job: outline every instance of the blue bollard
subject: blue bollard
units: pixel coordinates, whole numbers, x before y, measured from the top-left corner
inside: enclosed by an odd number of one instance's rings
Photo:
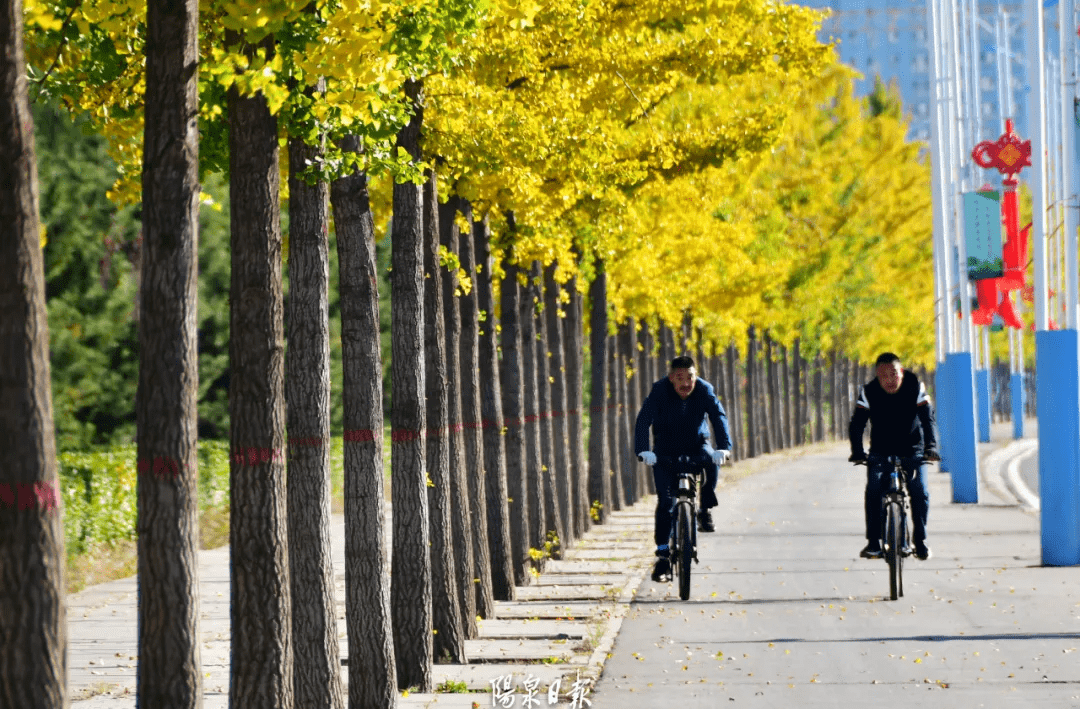
[[[1023,375],[1019,373],[1013,373],[1010,379],[1012,409],[1013,431],[1014,439],[1020,439],[1024,437],[1024,430],[1025,404],[1026,392],[1023,380]]]
[[[982,369],[975,372],[975,376],[977,399],[977,414],[979,437],[980,442],[988,443],[991,439],[991,399],[990,374],[988,370]]]
[[[950,470],[954,503],[977,503],[979,499],[979,482],[975,411],[975,387],[972,357],[969,352],[959,352],[946,355],[949,395],[947,404],[948,412],[946,443],[950,452]]]
[[[1080,339],[1076,330],[1036,331],[1036,399],[1038,426],[1039,481],[1042,561],[1044,565],[1067,566],[1080,564]]]

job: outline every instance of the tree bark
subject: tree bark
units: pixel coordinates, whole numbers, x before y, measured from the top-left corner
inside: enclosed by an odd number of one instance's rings
[[[754,329],[752,325],[749,329],[746,359],[746,426],[745,433],[748,458],[757,457],[760,451],[757,423],[756,401],[757,397],[756,354],[756,345]]]
[[[608,456],[609,460],[608,479],[611,486],[611,511],[620,511],[625,503],[625,490],[621,473],[622,466],[618,443],[620,404],[618,397],[619,358],[614,337],[609,335],[605,339],[605,346],[607,362],[607,394],[604,415],[606,421]]]
[[[389,565],[385,550],[386,531],[383,456],[383,377],[379,323],[379,300],[373,218],[370,207],[366,174],[359,172],[335,180],[331,188],[339,261],[339,284],[342,332],[345,530],[346,620],[348,643],[349,709],[394,707],[398,696],[391,616]],[[359,149],[359,138],[349,137],[340,147],[352,153]]]
[[[829,377],[829,395],[830,399],[829,416],[829,426],[828,430],[830,439],[836,439],[839,422],[838,410],[840,405],[839,384],[840,376],[839,353],[834,349],[831,354],[830,358]]]
[[[501,287],[501,377],[506,449],[509,512],[511,516],[512,562],[516,585],[526,585],[530,579],[527,570],[531,535],[530,526],[529,482],[527,474],[524,400],[525,396],[520,315],[521,290],[517,278],[520,269],[515,264],[505,263]]]
[[[471,250],[467,249],[469,238],[463,239],[461,256],[463,268],[472,276],[475,289],[475,315],[471,318],[465,310],[464,318],[475,320],[475,325],[465,324],[466,329],[475,328],[479,342],[479,396],[481,407],[480,423],[483,434],[484,471],[491,569],[492,592],[495,599],[508,601],[516,599],[516,589],[509,502],[507,450],[502,403],[502,388],[499,372],[499,345],[492,279],[494,260],[491,253],[490,236],[487,217],[474,221],[470,206],[466,205],[466,217],[472,222]]]
[[[583,324],[584,320],[584,302],[581,292],[577,289],[576,277],[572,277],[566,285],[570,300],[564,321],[564,361],[567,374],[567,419],[570,447],[570,467],[573,479],[575,536],[579,539],[591,526],[589,495],[583,420],[583,400],[584,384],[582,354],[584,350]]]
[[[565,536],[562,511],[558,499],[557,472],[553,447],[552,409],[552,390],[549,355],[548,337],[544,309],[544,285],[543,270],[539,261],[534,261],[530,274],[530,293],[535,304],[534,327],[536,334],[535,356],[537,365],[537,391],[539,403],[538,424],[539,428],[543,483],[544,514],[552,554],[558,553],[563,547]]]
[[[633,319],[620,325],[617,339],[613,340],[619,363],[615,380],[617,397],[619,404],[616,418],[617,448],[620,453],[618,474],[623,480],[624,505],[630,507],[639,499],[639,492],[636,488],[635,471],[637,461],[633,454],[633,443],[631,439],[631,412],[636,413],[630,393],[632,387],[627,376],[627,369],[632,369],[632,343]]]
[[[633,412],[631,425],[636,427],[636,417],[642,406],[655,379],[654,373],[653,340],[648,322],[642,322],[637,338],[639,348],[636,353],[636,361],[640,376],[637,380],[636,392],[637,398],[637,405]],[[637,464],[639,483],[643,495],[655,493],[650,467],[640,464]]]
[[[330,405],[328,186],[321,181],[309,186],[300,176],[305,166],[320,159],[323,150],[294,137],[289,139],[289,291],[287,305],[286,397],[288,441],[287,484],[294,663],[294,694],[297,705],[317,709],[344,709],[330,533],[331,522],[329,461]]]
[[[524,384],[523,417],[523,430],[526,448],[526,468],[525,483],[528,487],[529,515],[529,546],[538,551],[544,549],[547,537],[548,523],[546,516],[544,474],[541,450],[539,416],[540,412],[537,392],[539,387],[536,339],[536,304],[530,278],[525,286],[519,288],[519,320],[521,332],[522,373]],[[511,219],[511,229],[515,228]]]
[[[729,389],[730,393],[729,424],[732,432],[734,449],[733,456],[735,460],[741,460],[748,457],[748,447],[743,435],[744,423],[741,406],[742,393],[740,389],[740,374],[738,370],[739,356],[735,344],[731,343],[727,349],[727,367],[730,379]]]
[[[815,415],[814,442],[820,442],[824,440],[824,421],[823,410],[824,394],[823,385],[822,358],[820,352],[815,355],[814,365]]]
[[[547,356],[551,378],[551,416],[554,462],[557,484],[557,498],[563,524],[561,546],[565,548],[574,542],[574,512],[572,487],[573,475],[570,466],[570,442],[568,429],[566,373],[563,336],[563,319],[560,315],[559,287],[554,278],[556,265],[553,264],[544,270],[544,308],[548,349]]]
[[[800,447],[804,442],[805,432],[805,409],[802,391],[803,381],[805,379],[803,363],[800,351],[800,339],[796,337],[793,344],[792,359],[792,378],[793,382],[792,391],[794,403],[794,418],[793,444]]]
[[[64,570],[65,552],[51,394],[48,330],[33,124],[28,100],[23,37],[23,7],[19,0],[0,8],[0,302],[0,458],[0,599],[0,706],[22,709],[59,709],[68,706]],[[190,655],[191,650],[177,647],[177,658]],[[173,503],[172,515],[183,508]],[[192,611],[182,608],[187,622]],[[174,444],[177,452],[186,441]],[[184,668],[175,668],[177,674],[184,675]]]
[[[231,608],[231,671],[230,706],[289,709],[293,706],[293,672],[286,488],[284,455],[285,433],[282,273],[282,243],[279,219],[279,153],[276,121],[263,94],[242,98],[235,87],[229,90],[231,239],[230,376],[229,401],[231,428],[230,520]]]
[[[423,188],[424,321],[425,403],[427,415],[426,444],[426,467],[430,482],[427,488],[430,532],[430,548],[432,580],[433,652],[438,662],[467,663],[464,642],[466,635],[463,618],[465,595],[472,597],[470,544],[465,527],[466,512],[459,505],[464,496],[456,478],[464,476],[459,457],[456,470],[451,469],[450,430],[450,402],[448,394],[448,363],[441,280],[438,250],[437,200],[434,173],[429,170]]]
[[[589,288],[590,302],[591,405],[590,413],[588,474],[590,511],[595,521],[602,524],[606,521],[612,508],[608,443],[607,438],[607,419],[605,415],[607,372],[609,364],[607,352],[607,312],[606,275],[603,262],[597,259],[595,277]]]
[[[451,446],[452,470],[456,470],[453,460],[455,447],[459,452],[461,473],[466,479],[471,526],[466,542],[471,545],[473,557],[473,617],[494,618],[495,610],[492,588],[486,492],[482,442],[477,308],[476,303],[475,262],[472,254],[471,233],[462,240],[455,218],[461,199],[455,196],[439,207],[440,242],[448,252],[459,255],[462,267],[466,268],[464,253],[468,251],[468,267],[473,282],[469,293],[460,292],[457,272],[441,271],[447,337],[448,371],[456,376],[450,376]],[[467,631],[475,627],[475,619]]]
[[[432,577],[424,444],[427,417],[425,403],[424,300],[422,193],[420,185],[407,182],[394,185],[393,196],[391,297],[392,305],[392,396],[391,429],[393,478],[392,487],[392,614],[399,688],[429,692],[432,688],[433,638],[432,633]],[[397,143],[416,161],[420,160],[419,135],[422,125],[422,82],[407,79],[404,89],[414,111],[410,122],[399,131]]]
[[[782,394],[780,398],[782,407],[782,435],[781,446],[786,449],[792,446],[792,408],[793,402],[788,351],[786,345],[780,345]]]
[[[768,405],[763,408],[767,423],[766,430],[767,453],[772,453],[778,449],[779,427],[779,419],[778,412],[780,404],[776,378],[777,367],[773,360],[772,341],[770,334],[766,332],[764,337],[765,343],[765,350],[764,354],[766,386]]]
[[[198,4],[193,0],[147,3],[147,35],[143,175],[142,254],[139,293],[139,383],[136,397],[138,581],[139,585],[137,697],[141,705],[175,709],[201,708],[203,692],[199,638],[197,412],[198,382],[197,328],[199,183],[198,176],[198,45]],[[0,706],[31,706],[20,701],[8,703],[0,695]]]

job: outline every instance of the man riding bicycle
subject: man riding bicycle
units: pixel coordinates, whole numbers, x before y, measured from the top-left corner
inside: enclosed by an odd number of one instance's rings
[[[890,456],[920,460],[919,465],[908,485],[911,503],[915,556],[921,560],[928,560],[932,554],[926,543],[926,525],[928,516],[929,494],[926,476],[927,466],[922,461],[939,461],[933,407],[923,385],[914,373],[903,370],[898,356],[888,351],[876,359],[876,377],[862,387],[849,426],[851,453],[849,461],[856,463],[867,462],[867,481],[864,498],[867,546],[859,553],[862,558],[879,558],[883,555],[880,540],[882,525],[881,498],[891,470],[884,458]],[[869,460],[863,450],[863,434],[867,420],[871,423]]]
[[[656,554],[658,558],[651,577],[655,582],[670,574],[669,543],[671,525],[672,488],[675,481],[675,472],[669,461],[657,459],[658,454],[668,460],[683,455],[708,455],[705,471],[705,481],[701,488],[701,508],[698,521],[700,531],[714,532],[710,509],[718,504],[715,494],[719,466],[730,456],[731,443],[726,414],[709,382],[697,378],[694,362],[689,356],[679,356],[671,361],[669,375],[655,383],[637,416],[635,428],[635,454],[647,465],[652,466],[657,499],[654,536],[657,546]],[[718,445],[715,451],[709,445],[710,435],[707,420],[711,421]],[[654,450],[649,451],[649,431],[651,425]]]

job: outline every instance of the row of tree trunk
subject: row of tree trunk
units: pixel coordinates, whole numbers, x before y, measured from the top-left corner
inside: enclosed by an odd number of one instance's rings
[[[495,600],[509,600],[545,559],[560,553],[596,523],[652,492],[649,471],[633,459],[632,421],[651,383],[667,374],[666,362],[687,350],[688,334],[608,321],[605,268],[598,262],[587,301],[575,281],[556,285],[554,265],[504,263],[496,315],[492,237],[486,218],[454,195],[440,206],[432,172],[422,184],[395,184],[392,257],[391,545],[386,555],[382,389],[373,221],[363,172],[345,175],[328,186],[303,183],[299,169],[319,158],[319,148],[290,140],[289,300],[283,290],[277,124],[263,97],[229,94],[232,258],[230,371],[231,465],[231,705],[247,707],[344,707],[329,549],[328,203],[333,209],[340,269],[343,365],[348,707],[393,707],[400,688],[431,690],[433,661],[466,662],[465,639],[476,636],[475,618],[495,616]],[[138,424],[139,698],[146,706],[191,708],[201,706],[195,509],[198,471],[195,464],[197,183],[196,3],[149,4],[147,76]],[[0,161],[7,166],[0,196],[0,261],[11,277],[0,279],[5,326],[0,333],[0,400],[3,482],[20,495],[18,505],[0,498],[0,597],[20,600],[0,607],[2,637],[26,639],[0,645],[0,704],[23,707],[59,707],[65,704],[62,546],[50,404],[42,267],[19,4],[5,3],[0,28],[6,59],[0,66]],[[698,359],[730,412],[737,458],[840,435],[853,388],[866,374],[839,357],[810,362],[751,331],[746,353],[729,347]],[[405,87],[417,110],[397,142],[419,162],[423,84],[412,80]],[[466,292],[439,259],[439,245],[457,256],[472,285]],[[586,313],[590,330],[589,387],[585,387]],[[348,138],[341,147],[357,153],[361,142]],[[459,234],[459,213],[471,230]]]

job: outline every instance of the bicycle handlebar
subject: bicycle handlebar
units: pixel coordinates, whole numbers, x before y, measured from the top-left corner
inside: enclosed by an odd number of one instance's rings
[[[689,464],[702,467],[712,462],[711,456],[703,451],[699,453],[677,456],[677,457],[657,455],[657,465],[662,463],[668,466],[676,466],[680,463]]]

